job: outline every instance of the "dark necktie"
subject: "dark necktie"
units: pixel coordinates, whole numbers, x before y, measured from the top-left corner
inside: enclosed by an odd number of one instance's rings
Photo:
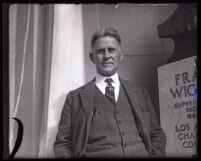
[[[112,82],[113,82],[112,78],[109,78],[104,81],[108,84],[107,85],[105,89],[105,96],[114,104],[115,104],[115,100],[114,87],[112,86]]]

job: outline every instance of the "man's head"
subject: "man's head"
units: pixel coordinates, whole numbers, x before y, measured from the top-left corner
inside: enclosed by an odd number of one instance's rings
[[[96,32],[93,36],[91,40],[91,49],[92,51],[89,55],[92,62],[96,65],[97,73],[98,73],[105,76],[110,76],[116,73],[119,63],[123,59],[123,55],[121,47],[121,39],[119,34],[116,29],[111,28],[107,28]]]

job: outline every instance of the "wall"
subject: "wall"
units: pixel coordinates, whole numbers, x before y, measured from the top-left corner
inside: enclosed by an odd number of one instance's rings
[[[150,93],[158,115],[159,116],[158,94],[157,71],[157,67],[165,63],[166,58],[170,55],[173,50],[174,46],[172,41],[167,39],[165,40],[159,40],[157,33],[157,25],[161,23],[169,17],[173,13],[177,6],[177,4],[163,4],[158,6],[154,6],[150,4],[127,4],[123,3],[118,5],[102,5],[104,4],[83,5],[83,15],[84,37],[84,48],[87,56],[90,51],[90,40],[92,35],[97,29],[101,29],[107,27],[112,27],[116,28],[119,32],[122,38],[122,46],[124,54],[124,59],[120,65],[119,74],[121,77],[134,83],[138,85],[146,87]],[[88,55],[85,59],[85,65],[86,81],[90,80],[94,77],[95,71],[94,65],[90,61]]]

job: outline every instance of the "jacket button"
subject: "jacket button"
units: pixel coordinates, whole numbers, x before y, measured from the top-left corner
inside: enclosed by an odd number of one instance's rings
[[[128,147],[127,146],[127,144],[124,144],[124,148]]]

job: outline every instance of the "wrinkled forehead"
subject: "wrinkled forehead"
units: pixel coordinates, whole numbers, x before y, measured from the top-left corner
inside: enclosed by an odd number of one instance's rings
[[[117,40],[120,45],[121,43],[121,39],[120,35],[117,30],[116,30],[112,28],[108,28],[106,29],[100,30],[94,33],[91,39],[91,49],[92,47],[96,41],[97,40],[102,37],[108,37],[106,36],[112,37]]]
[[[95,46],[96,48],[99,47],[109,46],[114,47],[120,47],[119,41],[113,36],[100,36],[100,37],[96,39],[93,43],[92,45],[91,43],[91,49],[94,49]]]

